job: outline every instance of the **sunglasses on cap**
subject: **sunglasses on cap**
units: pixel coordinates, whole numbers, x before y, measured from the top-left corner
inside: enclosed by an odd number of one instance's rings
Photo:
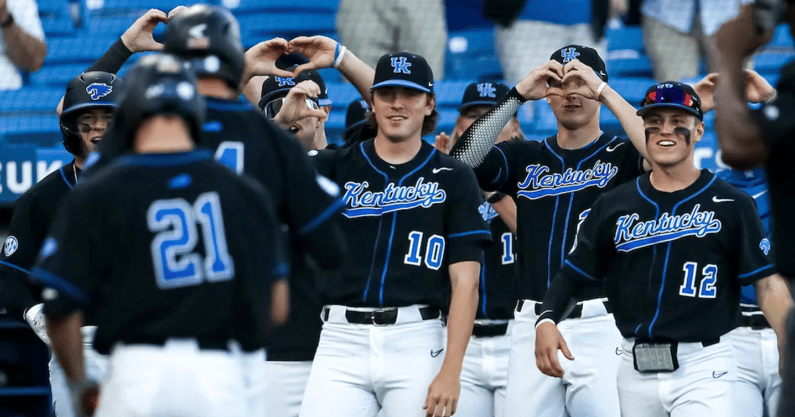
[[[279,112],[283,106],[285,101],[286,97],[282,97],[273,100],[267,103],[263,109],[263,111],[267,117],[273,119]],[[307,107],[313,110],[317,110],[320,108],[317,99],[308,97],[305,100]]]
[[[679,88],[670,87],[672,88],[659,88],[648,93],[641,103],[641,107],[653,104],[676,104],[691,108],[700,113],[699,99]]]

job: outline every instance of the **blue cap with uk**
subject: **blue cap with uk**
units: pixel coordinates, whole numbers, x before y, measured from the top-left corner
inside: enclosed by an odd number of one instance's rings
[[[641,103],[641,107],[636,113],[642,117],[651,109],[663,107],[668,108],[677,108],[685,111],[695,116],[700,120],[704,120],[699,97],[692,87],[686,84],[672,81],[668,81],[654,85],[648,89]]]
[[[391,86],[399,86],[419,90],[428,93],[433,93],[433,74],[431,69],[423,57],[409,52],[402,52],[398,53],[386,54],[379,59],[376,68],[374,81],[372,89],[376,89]]]

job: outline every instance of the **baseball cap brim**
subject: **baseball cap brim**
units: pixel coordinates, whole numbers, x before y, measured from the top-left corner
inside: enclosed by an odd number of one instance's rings
[[[387,80],[379,83],[372,86],[371,89],[374,89],[391,86],[400,86],[408,88],[414,89],[428,93],[432,92],[429,88],[425,87],[413,82],[404,80],[394,79],[392,80]]]
[[[104,101],[95,101],[97,102],[84,103],[78,104],[71,107],[62,111],[61,116],[62,117],[76,111],[87,108],[102,107],[109,107],[116,108],[117,106],[116,102]]]
[[[680,109],[685,111],[693,115],[699,119],[699,120],[703,120],[703,116],[699,112],[692,108],[681,104],[673,103],[657,103],[653,104],[650,104],[640,108],[637,112],[637,115],[642,117],[651,110],[657,108],[671,108]]]
[[[331,106],[333,103],[331,99],[325,98],[318,98],[318,105],[321,106]]]
[[[477,106],[485,106],[492,107],[498,104],[494,101],[482,100],[484,101],[471,101],[466,103],[462,105],[458,108],[459,113],[466,109],[470,107]]]

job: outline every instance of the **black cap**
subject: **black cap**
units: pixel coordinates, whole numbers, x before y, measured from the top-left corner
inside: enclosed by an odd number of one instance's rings
[[[301,82],[309,80],[314,82],[320,87],[320,92],[318,95],[318,105],[323,106],[330,106],[333,102],[329,99],[327,88],[320,74],[314,70],[304,70],[295,77],[281,77],[277,76],[269,77],[262,83],[261,99],[259,103],[260,109],[263,109],[267,103],[276,99],[287,95],[290,89]],[[286,70],[291,71],[296,67],[293,67]]]
[[[398,53],[386,54],[379,59],[376,68],[374,81],[372,89],[376,89],[389,86],[400,86],[414,89],[429,93],[433,93],[433,74],[431,69],[423,57],[409,52],[402,52]]]
[[[473,106],[494,106],[509,92],[509,88],[505,84],[494,82],[476,82],[468,85],[464,93],[461,104],[458,109],[459,113],[463,111],[467,108]]]
[[[604,82],[608,82],[608,75],[606,71],[606,67],[604,62],[595,49],[589,47],[578,45],[569,45],[555,51],[552,55],[550,59],[559,62],[564,65],[572,60],[576,59],[593,69],[596,73]]]
[[[691,86],[679,82],[669,81],[654,85],[648,89],[641,104],[641,108],[637,112],[638,116],[643,116],[650,110],[656,108],[675,108],[684,110],[695,116],[700,120],[703,120],[700,98]]]
[[[345,122],[345,134],[356,127],[360,126],[366,122],[366,115],[370,110],[369,106],[366,100],[360,99],[352,101],[347,108]]]

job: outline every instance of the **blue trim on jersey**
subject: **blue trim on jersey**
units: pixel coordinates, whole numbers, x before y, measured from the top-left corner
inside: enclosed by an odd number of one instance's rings
[[[567,260],[565,260],[563,264],[567,265],[573,269],[578,273],[584,277],[592,281],[598,281],[597,279],[591,276],[580,269]]]
[[[509,174],[509,168],[507,158],[503,151],[498,147],[493,147],[499,152],[502,158],[504,163],[505,170],[504,172],[506,176]],[[492,185],[501,187],[503,182],[502,178],[503,174],[503,170],[499,171],[497,176],[491,183]]]
[[[769,264],[769,265],[762,267],[748,273],[743,274],[739,274],[737,277],[740,279],[748,277],[758,273],[766,269],[774,268],[774,264]]]
[[[197,150],[199,151],[182,152],[178,153],[156,154],[146,154],[126,155],[117,158],[117,165],[141,166],[172,166],[189,164],[201,160],[208,160],[212,159],[212,154],[206,150]]]
[[[33,280],[67,294],[79,302],[85,302],[89,299],[82,290],[65,279],[56,274],[40,268],[34,268],[31,274]]]
[[[656,222],[660,215],[660,209],[658,204],[652,200],[647,196],[643,192],[640,186],[640,176],[636,180],[636,188],[641,197],[649,203],[654,206],[656,211],[655,214],[655,220]],[[653,264],[656,259],[657,251],[657,247],[656,245],[652,247],[653,252],[652,261],[652,267],[653,269]],[[637,334],[643,323],[640,323],[635,330],[635,334]]]
[[[477,234],[483,234],[490,235],[491,233],[490,231],[484,230],[475,230],[473,231],[465,232],[453,234],[448,235],[447,238],[453,238],[467,236]]]
[[[254,110],[254,107],[247,101],[241,99],[237,101],[224,100],[215,98],[205,97],[206,108],[222,111],[239,112],[251,110]]]
[[[382,171],[377,168],[373,163],[370,158],[367,154],[364,148],[364,142],[361,142],[359,147],[361,152],[365,159],[372,168],[383,176],[385,181],[385,188],[389,181],[388,175]],[[366,301],[368,295],[371,282],[372,275],[372,271],[375,265],[376,252],[375,252],[377,248],[373,248],[373,258],[371,264],[370,272],[368,275],[368,279],[363,295],[363,301],[367,302]],[[381,224],[383,217],[379,218],[379,224],[377,236],[375,241],[377,245],[380,238]]]
[[[487,309],[486,282],[485,284],[486,278],[486,263],[485,254],[482,254],[481,259],[480,283],[482,296],[481,299],[481,313],[485,319],[487,317],[486,311]]]
[[[560,195],[556,195],[555,204],[553,212],[553,216],[549,238],[547,260],[547,287],[548,289],[551,282],[551,254],[555,228],[557,211],[559,202]],[[553,155],[557,157],[560,162],[562,167],[562,171],[565,171],[566,167],[565,162],[562,157],[557,154],[547,143],[547,141],[544,141],[543,144]]]
[[[73,187],[73,186],[68,180],[63,169],[63,167],[62,165],[59,169],[62,178],[69,188],[72,189]]]
[[[289,264],[285,262],[286,263],[281,263],[276,266],[273,271],[274,279],[277,280],[287,277],[289,275],[290,269]]]
[[[566,253],[566,239],[572,206],[574,197],[576,193],[570,193],[570,198],[565,220],[564,225],[563,237],[561,247],[561,259],[565,259]],[[594,156],[615,141],[618,138],[614,136],[610,141],[603,146],[598,149],[590,155],[580,160],[575,170],[579,171],[583,163]]]
[[[23,268],[13,264],[6,261],[0,261],[0,264],[4,265],[17,270],[24,273],[28,275],[30,275],[30,272],[27,270]]]
[[[655,323],[659,316],[661,308],[661,304],[667,269],[672,241],[669,241],[666,250],[666,254],[663,268],[662,277],[658,298],[656,313],[649,326],[648,333],[649,338],[652,338],[652,330]],[[715,175],[713,178],[700,190],[675,204],[671,212],[671,216],[674,216],[677,208],[682,204],[692,199],[700,194],[712,185],[717,178]]]
[[[345,201],[339,198],[336,202],[331,205],[319,215],[314,219],[308,223],[298,231],[297,236],[303,236],[313,231],[332,216],[339,211],[345,206]]]
[[[382,273],[379,294],[379,305],[383,307],[383,296],[385,279],[391,256],[391,249],[393,241],[396,222],[397,211],[393,213],[392,220],[392,224],[386,256],[384,264],[384,268]],[[402,177],[398,182],[397,186],[400,187],[405,179],[414,174],[425,166],[435,154],[437,150],[433,148],[425,161],[421,163],[418,167]]]

